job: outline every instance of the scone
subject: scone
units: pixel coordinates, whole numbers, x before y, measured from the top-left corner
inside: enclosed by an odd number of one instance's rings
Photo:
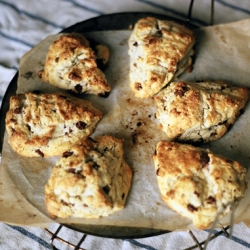
[[[190,218],[195,226],[200,229],[208,228],[212,222],[216,219],[217,213],[219,214],[219,219],[228,213],[232,208],[233,204],[237,205],[238,202],[244,197],[244,193],[247,188],[246,177],[246,169],[237,162],[224,158],[204,149],[198,148],[188,145],[181,144],[174,142],[160,141],[157,145],[156,152],[153,157],[155,166],[157,179],[162,198],[172,209],[183,216]]]
[[[83,93],[104,96],[110,92],[111,88],[106,79],[104,74],[97,66],[96,61],[97,57],[91,48],[87,39],[80,34],[73,33],[71,34],[63,34],[54,42],[50,45],[46,59],[44,69],[39,72],[39,76],[42,80],[62,89],[70,90],[79,94]]]
[[[243,110],[249,98],[249,88],[235,87],[229,85],[222,81],[194,82],[186,82],[180,81],[171,83],[154,97],[156,102],[157,110],[156,117],[160,120],[163,130],[171,140],[182,141],[193,143],[208,142],[218,139],[223,136],[234,123]]]
[[[86,138],[93,133],[99,120],[102,118],[102,112],[93,107],[91,103],[87,101],[57,93],[58,94],[44,94],[27,93],[14,95],[10,99],[10,108],[6,115],[6,127],[8,134],[8,140],[11,147],[19,154],[28,157],[43,157],[60,155],[73,145],[78,140],[82,138]]]
[[[130,71],[130,86],[136,97],[143,98],[151,97],[157,93],[173,79],[186,70],[192,63],[192,56],[194,52],[192,48],[195,41],[195,37],[193,32],[184,26],[172,21],[159,20],[152,17],[148,17],[139,20],[136,24],[129,39]]]
[[[48,212],[52,217],[59,217],[63,218],[72,217],[97,218],[103,216],[107,216],[124,208],[130,188],[132,176],[132,171],[125,161],[123,155],[123,141],[111,136],[106,135],[95,139],[95,141],[89,139],[80,141],[67,151],[64,152],[61,159],[59,160],[54,168],[45,188],[45,201]]]

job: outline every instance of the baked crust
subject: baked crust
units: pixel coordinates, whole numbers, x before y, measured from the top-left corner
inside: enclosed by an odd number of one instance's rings
[[[14,95],[10,99],[10,108],[6,115],[6,128],[9,136],[8,141],[10,145],[15,151],[21,155],[29,157],[43,157],[60,155],[74,144],[78,140],[82,138],[86,138],[93,133],[98,122],[102,117],[102,112],[93,107],[93,106],[90,102],[74,97],[68,96],[64,93],[48,94],[42,94],[27,93]]]
[[[142,98],[151,97],[157,93],[175,77],[189,67],[192,63],[192,58],[193,52],[192,48],[195,41],[195,37],[193,32],[187,28],[175,22],[170,21],[159,20],[150,16],[145,18],[141,19],[136,23],[129,39],[130,71],[130,85],[136,97]]]
[[[181,81],[170,83],[167,87],[157,94],[155,98],[157,109],[156,117],[161,121],[163,131],[166,133],[170,140],[174,140],[192,142],[208,142],[218,139],[223,136],[234,123],[243,110],[249,98],[249,89],[241,87],[233,87],[222,81],[192,82],[186,82]]]
[[[212,222],[216,219],[217,213],[219,213],[219,219],[228,213],[232,208],[233,204],[237,204],[239,200],[244,197],[244,193],[247,187],[246,178],[246,169],[237,162],[218,156],[207,150],[173,142],[161,141],[157,144],[156,151],[153,157],[157,179],[162,198],[173,210],[182,215],[191,219],[196,227],[200,229],[208,228]]]
[[[60,218],[74,217],[97,218],[101,216],[107,216],[124,208],[125,204],[130,188],[132,176],[132,171],[123,158],[123,141],[111,136],[106,135],[95,139],[95,141],[88,139],[84,141],[82,140],[77,143],[70,149],[63,153],[62,157],[55,166],[45,188],[45,199],[47,210],[52,217],[62,217]]]
[[[110,92],[111,88],[106,79],[104,74],[97,66],[96,60],[97,58],[94,52],[91,48],[87,39],[80,34],[73,33],[71,34],[63,34],[54,42],[50,45],[46,59],[44,69],[39,72],[39,76],[42,80],[62,89],[70,90],[79,94],[84,93],[104,96]],[[107,60],[107,52],[105,52],[105,64]]]

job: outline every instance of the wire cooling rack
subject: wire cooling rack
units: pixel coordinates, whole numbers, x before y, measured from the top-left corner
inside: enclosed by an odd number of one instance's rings
[[[232,237],[233,223],[233,212],[232,215],[231,226],[229,226],[221,227],[219,231],[218,230],[214,231],[214,227],[212,225],[211,229],[207,230],[206,229],[207,235],[203,240],[198,240],[196,236],[195,237],[195,232],[191,230],[187,230],[187,232],[193,240],[195,244],[187,248],[184,249],[186,250],[197,249],[204,250],[206,249],[209,242],[213,240],[217,237],[221,235],[223,235],[228,238]],[[47,228],[44,229],[46,232],[50,237],[50,246],[52,250],[56,250],[58,249],[54,246],[56,242],[60,244],[62,244],[72,249],[79,250],[86,250],[86,249],[82,247],[82,245],[86,239],[86,237],[91,234],[89,234],[81,232],[78,233],[81,234],[80,240],[77,242],[71,242],[67,241],[61,237],[60,238],[59,234],[65,226],[67,230],[71,230],[76,231],[73,229],[71,229],[66,226],[62,225],[59,225],[57,229],[53,232]],[[191,0],[189,6],[186,20],[187,24],[192,22],[192,12],[193,8],[194,0]],[[210,25],[213,25],[214,21],[214,0],[211,0],[210,17]]]
[[[232,237],[231,236],[230,230],[230,226],[225,226],[227,227],[221,227],[220,230],[213,234],[211,234],[212,228],[211,231],[207,231],[207,235],[204,239],[199,241],[192,230],[187,230],[188,233],[193,240],[195,244],[183,250],[189,250],[196,249],[205,250],[209,242],[213,240],[217,237],[221,235],[223,235],[228,238]],[[56,241],[67,246],[72,249],[77,250],[87,250],[86,248],[82,248],[81,246],[84,242],[88,234],[82,233],[82,237],[80,239],[77,243],[73,242],[70,242],[65,240],[59,236],[60,231],[62,230],[64,226],[63,225],[59,225],[55,232],[50,231],[49,229],[45,228],[45,230],[50,236],[50,244],[51,250],[57,250],[57,249],[54,244]],[[72,230],[70,229],[66,228],[68,229],[66,230]]]

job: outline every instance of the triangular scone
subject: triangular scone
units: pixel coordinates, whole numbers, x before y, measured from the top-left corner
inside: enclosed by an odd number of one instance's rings
[[[94,52],[91,48],[87,39],[80,34],[73,33],[71,34],[64,34],[51,44],[48,51],[45,63],[44,70],[39,71],[39,76],[42,80],[62,89],[70,90],[80,94],[82,93],[99,95],[104,96],[110,92],[111,88],[106,79],[105,75],[98,67],[96,61],[97,58]]]
[[[241,114],[249,98],[249,88],[231,86],[222,81],[194,82],[186,82],[180,81],[170,83],[166,88],[161,91],[154,97],[156,102],[157,108],[156,117],[160,120],[163,130],[171,140],[194,142],[208,142],[218,139],[223,136],[234,123],[239,115]]]
[[[73,97],[67,96],[63,93],[59,94],[42,94],[26,93],[12,96],[10,99],[10,108],[6,115],[6,127],[8,134],[8,140],[11,147],[19,154],[28,157],[44,157],[60,155],[74,144],[77,140],[90,136],[94,131],[98,122],[102,117],[102,112],[93,107],[91,103],[85,100]]]
[[[71,148],[63,153],[62,157],[57,163],[53,170],[45,188],[45,201],[48,212],[53,217],[62,217],[60,218],[73,217],[96,218],[102,216],[107,216],[124,208],[125,204],[130,188],[132,176],[132,171],[125,161],[123,155],[123,141],[110,136],[106,135],[95,139],[95,141],[89,139],[79,141]]]
[[[244,193],[247,188],[246,175],[246,169],[237,162],[218,156],[207,150],[173,142],[161,141],[157,144],[156,151],[153,157],[157,179],[162,198],[172,209],[183,216],[190,218],[195,226],[200,229],[208,228],[213,221],[215,220],[218,213],[218,220],[232,210],[233,205],[236,205],[244,197]]]
[[[150,97],[157,93],[173,79],[188,68],[192,63],[193,47],[195,40],[194,33],[184,26],[172,21],[159,20],[152,17],[148,17],[139,20],[136,24],[129,39],[130,71],[130,86],[135,94],[136,97],[143,98]]]

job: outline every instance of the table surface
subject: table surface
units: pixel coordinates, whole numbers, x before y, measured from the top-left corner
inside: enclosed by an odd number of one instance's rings
[[[151,12],[170,16],[182,20],[186,20],[190,1],[186,0],[155,0],[119,1],[97,0],[93,1],[81,0],[59,0],[49,1],[43,0],[39,1],[23,0],[6,0],[0,2],[0,104],[2,101],[3,97],[10,82],[18,70],[19,59],[34,46],[49,35],[57,33],[66,28],[79,22],[102,15],[115,13],[140,11],[141,12]],[[187,231],[182,232],[176,232],[140,239],[112,239],[104,238],[88,235],[82,244],[81,248],[90,249],[184,249],[195,245],[195,242]],[[41,228],[31,227],[21,227],[7,224],[0,222],[0,249],[50,249],[50,235]],[[246,0],[242,0],[237,3],[233,0],[216,0],[214,3],[214,24],[225,23],[250,18],[250,1]],[[250,249],[250,229],[242,223],[234,226],[233,235],[231,239],[227,238],[226,234],[222,234],[208,244],[207,249]],[[198,26],[206,26],[210,25],[210,14],[211,2],[207,0],[194,1],[191,22]],[[67,241],[77,244],[82,236],[82,234],[66,228],[62,228],[58,235]],[[200,241],[206,240],[208,236],[208,231],[196,230],[192,231],[196,238]],[[72,249],[67,246],[59,242],[55,241],[54,245],[59,249]],[[50,225],[49,230],[55,232],[59,225],[55,223]],[[217,229],[212,233],[216,233]]]

